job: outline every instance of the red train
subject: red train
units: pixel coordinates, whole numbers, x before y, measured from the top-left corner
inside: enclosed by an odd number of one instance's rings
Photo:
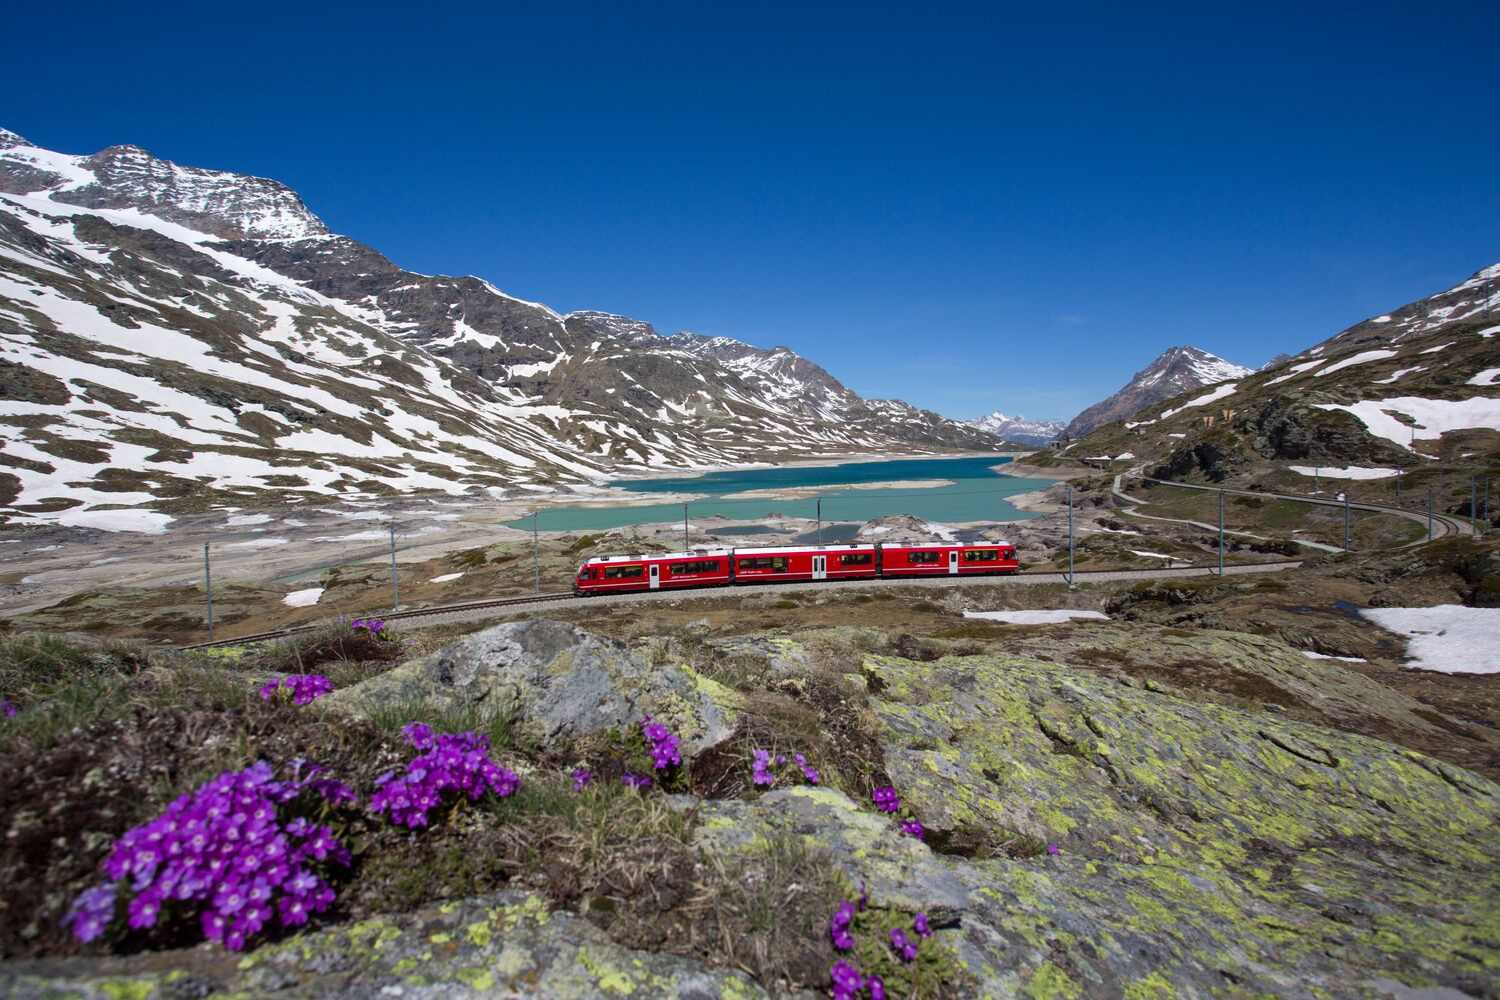
[[[671,554],[594,557],[580,565],[574,584],[575,594],[589,594],[760,583],[930,576],[960,576],[1019,572],[1015,549],[1008,543],[966,544],[937,542],[929,543],[892,543],[702,549]]]

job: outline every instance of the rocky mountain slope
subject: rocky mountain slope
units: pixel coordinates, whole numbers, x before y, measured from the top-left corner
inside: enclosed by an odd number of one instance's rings
[[[996,435],[1006,440],[1032,446],[1044,445],[1057,438],[1067,426],[1062,421],[1050,420],[1029,420],[1019,415],[1011,417],[997,410],[985,416],[969,422],[973,426]]]
[[[1293,476],[1332,475],[1350,479],[1393,477],[1400,468],[1426,477],[1440,470],[1466,469],[1479,476],[1500,457],[1500,266],[1489,266],[1452,288],[1357,324],[1297,355],[1240,378],[1149,406],[1131,418],[1106,425],[1067,448],[1067,457],[1091,458],[1127,455],[1170,478],[1201,476],[1213,480],[1252,477],[1280,468]]]
[[[1119,391],[1079,413],[1066,427],[1064,436],[1071,439],[1082,437],[1095,428],[1114,421],[1128,419],[1147,407],[1192,390],[1250,375],[1250,370],[1193,347],[1171,347],[1157,357],[1150,365],[1138,372]]]
[[[529,490],[594,483],[616,472],[757,462],[824,454],[997,448],[994,435],[893,400],[864,400],[822,369],[785,348],[765,350],[720,338],[660,336],[649,324],[596,311],[567,314],[511,296],[479,278],[422,275],[403,270],[373,249],[330,232],[289,188],[269,180],[179,166],[127,145],[83,157],[51,152],[0,129],[0,418],[12,428],[0,452],[0,512],[12,520],[108,528],[160,528],[171,512],[224,501],[299,502],[328,495]]]

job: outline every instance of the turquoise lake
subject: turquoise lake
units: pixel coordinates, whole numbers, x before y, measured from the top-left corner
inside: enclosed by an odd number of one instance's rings
[[[695,494],[702,498],[688,503],[688,518],[721,517],[737,520],[755,520],[775,515],[812,519],[821,498],[823,522],[862,522],[886,515],[905,514],[940,523],[1025,520],[1035,516],[1008,503],[1005,497],[1048,487],[1051,481],[1000,475],[991,468],[1010,461],[1000,457],[972,458],[888,460],[827,466],[788,466],[715,472],[695,477],[615,481],[608,485],[640,494]],[[540,510],[537,527],[547,531],[601,530],[637,524],[680,522],[683,515],[682,503],[665,503],[614,507],[551,507]],[[726,500],[722,496],[749,490],[829,486],[818,498],[791,500]],[[900,489],[840,490],[835,487],[847,484],[939,479],[952,481],[954,485],[930,489]],[[511,527],[531,529],[530,516],[509,523]]]

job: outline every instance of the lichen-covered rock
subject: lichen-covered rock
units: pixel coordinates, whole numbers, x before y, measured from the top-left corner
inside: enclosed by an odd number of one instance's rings
[[[441,905],[404,916],[373,919],[302,935],[256,951],[235,962],[212,957],[190,972],[201,952],[111,963],[107,973],[90,976],[77,967],[60,976],[55,965],[16,962],[0,968],[0,995],[19,1000],[176,1000],[186,997],[399,997],[415,1000],[546,998],[561,1000],[629,997],[633,1000],[753,1000],[767,994],[740,972],[707,968],[689,958],[623,949],[587,921],[567,913],[552,911],[541,897],[521,892],[508,892]],[[174,970],[163,974],[161,958],[176,957]]]
[[[379,705],[424,700],[450,706],[470,707],[512,719],[521,732],[535,741],[568,742],[593,734],[633,727],[644,714],[652,714],[674,730],[689,755],[725,740],[733,728],[738,696],[685,666],[656,665],[620,642],[591,634],[571,624],[544,619],[503,624],[469,635],[436,652],[341,691],[323,701],[362,714]]]
[[[952,860],[953,871],[972,887],[972,966],[1000,996],[1044,980],[1059,995],[1209,995],[1267,993],[1318,996],[1369,995],[1367,981],[1383,977],[1412,986],[1446,986],[1476,996],[1496,996],[1500,969],[1500,786],[1469,772],[1378,741],[1132,687],[1035,660],[977,655],[925,664],[874,656],[865,663],[886,735],[887,767],[911,808],[934,832],[934,843],[959,845],[981,856],[1015,842],[1058,842],[1061,854],[1027,859]]]

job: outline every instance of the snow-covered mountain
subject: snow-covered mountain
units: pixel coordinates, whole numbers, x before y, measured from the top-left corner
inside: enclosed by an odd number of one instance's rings
[[[1397,468],[1456,469],[1462,486],[1469,476],[1482,477],[1500,455],[1500,264],[1494,264],[1446,290],[1355,325],[1295,356],[1282,357],[1259,369],[1149,405],[1122,422],[1102,424],[1066,452],[1084,459],[1127,454],[1160,477],[1252,480],[1260,474],[1294,474],[1378,478],[1394,475]]]
[[[1251,375],[1252,371],[1194,347],[1183,346],[1169,348],[1142,370],[1136,373],[1128,383],[1114,394],[1082,411],[1065,428],[1064,437],[1079,438],[1096,428],[1114,421],[1128,419],[1148,407],[1186,392]]]
[[[271,180],[179,166],[127,145],[80,157],[42,149],[0,129],[0,421],[0,517],[100,527],[161,524],[166,515],[122,508],[197,509],[210,502],[301,501],[332,494],[495,489],[511,492],[594,482],[618,472],[770,461],[820,454],[997,448],[994,435],[896,401],[862,399],[816,365],[783,347],[766,350],[722,338],[660,335],[647,323],[602,312],[559,313],[472,277],[427,276],[403,270],[369,247],[330,232],[293,191]]]
[[[986,416],[970,421],[970,425],[998,436],[1005,440],[1022,444],[1036,446],[1045,445],[1058,437],[1066,427],[1065,422],[1054,420],[1029,420],[1020,415],[1009,416],[997,409]]]

